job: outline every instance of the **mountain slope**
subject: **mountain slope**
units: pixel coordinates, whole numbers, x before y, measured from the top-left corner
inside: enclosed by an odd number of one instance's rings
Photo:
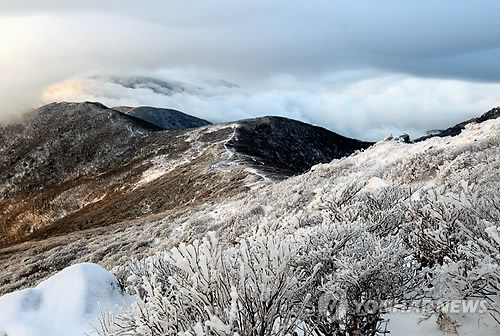
[[[163,129],[184,129],[200,127],[211,124],[211,123],[205,120],[198,118],[189,115],[173,109],[156,108],[143,106],[141,107],[132,107],[120,106],[112,108],[127,115],[135,117],[157,126]]]
[[[43,107],[30,114],[22,124],[8,125],[0,128],[0,178],[3,184],[0,188],[0,200],[20,194],[25,195],[51,185],[55,185],[80,176],[102,173],[131,159],[124,154],[130,149],[138,145],[144,136],[161,129],[139,119],[119,113],[96,103],[73,104],[69,103],[55,103]]]
[[[0,212],[2,220],[0,224],[0,241],[12,240],[15,235],[29,233],[63,215],[67,210],[58,206],[62,201],[70,210],[82,207],[81,201],[67,199],[65,192],[69,190],[76,190],[88,200],[94,199],[100,193],[86,187],[107,174],[131,161],[136,154],[133,149],[141,146],[145,136],[161,129],[134,117],[125,115],[97,103],[55,103],[40,108],[29,115],[23,123],[0,127]]]
[[[240,121],[235,135],[227,145],[237,152],[247,154],[251,159],[250,163],[264,170],[269,166],[273,171],[277,168],[290,175],[305,172],[312,166],[319,163],[327,163],[333,160],[350,155],[356,151],[368,148],[372,143],[360,141],[342,136],[320,127],[315,126],[281,117],[264,117]]]
[[[23,124],[6,126],[0,129],[0,138],[4,139],[1,150],[0,216],[0,245],[9,245],[29,239],[43,239],[56,235],[64,235],[77,231],[83,231],[167,212],[174,212],[216,200],[221,200],[246,191],[257,184],[280,180],[306,170],[312,165],[350,154],[371,144],[342,137],[324,129],[289,119],[270,117],[178,130],[163,130],[139,119],[95,103],[62,103],[47,105],[34,112]],[[174,124],[184,124],[185,119],[182,115]]]

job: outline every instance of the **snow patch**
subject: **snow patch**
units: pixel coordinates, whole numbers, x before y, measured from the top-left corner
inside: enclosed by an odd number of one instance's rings
[[[150,160],[152,166],[147,171],[143,172],[141,180],[137,183],[137,187],[140,187],[153,181],[157,179],[171,171],[177,166],[171,158],[169,161],[169,155],[160,155]]]
[[[244,170],[256,176],[261,178],[263,182],[270,183],[274,182],[266,176],[264,174],[253,168],[247,168]]]
[[[68,267],[35,287],[13,292],[0,297],[0,335],[19,336],[80,336],[93,331],[93,327],[98,325],[97,319],[100,315],[100,307],[117,312],[117,305],[131,304],[131,299],[128,295],[124,295],[120,289],[117,279],[110,273],[98,265],[89,263],[83,263]]]
[[[222,124],[210,125],[206,127],[205,133],[212,133],[218,131],[222,129],[230,128],[234,129],[238,127],[239,125],[236,123],[232,123],[230,124]]]
[[[234,151],[229,149],[227,145],[231,140],[235,138],[237,126],[236,124],[231,125],[233,132],[229,139],[227,139],[224,143],[224,148],[225,150],[228,154],[227,160],[229,160],[233,157],[235,153]]]
[[[366,185],[365,185],[364,189],[368,191],[373,191],[378,189],[383,188],[390,186],[390,183],[380,178],[376,177],[372,177]]]
[[[439,330],[435,316],[425,319],[423,315],[413,313],[402,312],[398,313],[385,314],[384,317],[389,319],[388,328],[392,335],[419,336],[443,336],[451,334]],[[457,335],[462,336],[474,336],[478,335],[485,336],[497,336],[500,331],[500,327],[489,314],[450,314],[451,319],[457,321]]]

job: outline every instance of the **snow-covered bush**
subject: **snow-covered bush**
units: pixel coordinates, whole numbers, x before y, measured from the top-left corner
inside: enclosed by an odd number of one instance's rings
[[[317,266],[314,286],[310,292],[313,299],[315,312],[308,321],[310,329],[317,335],[376,335],[385,333],[384,309],[378,305],[382,302],[391,302],[395,304],[403,304],[413,296],[423,280],[419,272],[420,265],[414,258],[412,249],[407,247],[399,233],[381,235],[375,230],[376,224],[359,216],[355,222],[338,222],[324,221],[322,225],[297,230],[297,234],[302,242],[302,249],[297,261],[305,268]],[[347,203],[343,201],[349,193],[341,192],[336,194],[339,201],[328,198],[329,212],[333,203],[336,207],[332,218],[347,213],[336,205]],[[353,205],[364,197],[359,194],[357,202],[352,194],[347,197],[354,208],[367,210],[368,203]],[[374,200],[373,204],[382,205]],[[357,194],[361,190],[355,188]],[[364,215],[365,211],[357,212]]]
[[[475,156],[469,153],[463,153],[455,156],[452,171],[441,175],[445,183],[441,185],[431,184],[401,184],[394,182],[374,190],[359,187],[363,181],[354,181],[350,184],[331,187],[325,186],[316,192],[317,198],[312,204],[328,231],[310,227],[312,233],[324,235],[323,239],[310,242],[308,257],[317,259],[336,270],[329,274],[330,294],[338,301],[345,301],[344,316],[348,316],[349,310],[354,311],[354,307],[349,307],[349,302],[363,302],[363,298],[378,300],[377,292],[389,299],[402,302],[411,297],[436,299],[445,304],[451,300],[477,297],[489,300],[488,308],[498,321],[498,309],[491,297],[498,295],[500,279],[499,275],[500,253],[494,237],[500,216],[500,185],[492,176],[498,174],[498,165],[492,167],[477,165],[471,168],[470,162],[475,162]],[[382,281],[377,284],[377,275],[370,277],[367,293],[357,294],[363,285],[364,272],[355,272],[359,261],[363,266],[358,269],[366,271],[374,267],[370,264],[371,256],[381,256],[376,249],[386,244],[389,257],[401,255],[405,257],[399,268],[391,258],[379,262],[388,268],[380,268],[380,275],[391,274],[400,281],[406,276],[413,281],[403,282],[402,292],[397,293],[398,282],[381,276]],[[345,329],[353,322],[346,319],[340,323],[336,315],[330,331]],[[342,285],[349,284],[347,275],[352,276],[354,286],[346,291],[352,297],[342,296]],[[358,260],[356,253],[351,254],[358,236],[361,241],[360,255]],[[318,256],[318,246],[328,246],[322,258]],[[338,262],[345,255],[345,263]],[[370,247],[370,241],[377,247]]]
[[[432,299],[440,300],[444,305],[451,300],[475,298],[481,298],[490,301],[489,307],[498,322],[499,310],[491,299],[500,292],[500,241],[497,234],[497,227],[500,214],[498,185],[479,185],[460,180],[458,185],[444,185],[434,187],[422,194],[418,202],[413,202],[408,208],[408,222],[400,224],[407,245],[415,247],[415,256],[425,267],[430,279],[427,285],[420,288],[422,295]],[[460,176],[460,169],[453,174]]]
[[[117,316],[103,316],[100,335],[234,335],[286,335],[291,333],[306,319],[308,299],[306,292],[313,280],[314,274],[309,274],[295,266],[292,262],[297,252],[297,244],[289,239],[276,236],[260,237],[250,241],[242,240],[238,247],[223,249],[213,234],[208,238],[187,245],[183,244],[167,253],[149,260],[150,271],[146,271],[144,265],[130,271],[134,274],[127,278],[135,289],[137,302]],[[142,281],[136,282],[136,274],[143,274]],[[155,269],[166,262],[172,266]]]

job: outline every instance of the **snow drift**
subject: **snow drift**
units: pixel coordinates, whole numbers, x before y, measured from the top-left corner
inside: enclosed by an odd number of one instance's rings
[[[34,288],[30,288],[11,293],[0,297],[0,336],[44,336],[49,335],[56,336],[60,335],[69,336],[76,335],[80,336],[93,330],[93,326],[99,326],[98,318],[101,314],[100,307],[104,310],[116,310],[116,305],[123,305],[130,301],[130,297],[122,293],[115,277],[98,265],[89,263],[84,263],[68,267],[40,284]]]

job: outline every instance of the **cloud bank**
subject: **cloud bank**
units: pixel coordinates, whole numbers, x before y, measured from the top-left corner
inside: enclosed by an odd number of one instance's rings
[[[455,123],[478,115],[498,103],[497,95],[500,90],[500,84],[469,82],[450,80],[421,79],[403,75],[365,74],[366,79],[358,80],[360,74],[347,72],[331,74],[310,82],[301,81],[290,76],[278,77],[259,82],[260,87],[241,87],[213,81],[181,82],[173,80],[144,77],[128,77],[119,79],[107,77],[75,78],[52,85],[44,91],[42,98],[44,103],[56,101],[99,101],[110,107],[123,105],[130,106],[144,105],[174,108],[195,116],[214,122],[220,122],[269,115],[283,116],[322,126],[344,135],[366,140],[379,140],[390,134],[410,133],[414,137],[424,135],[427,130],[448,127]]]
[[[298,118],[346,133],[363,134],[355,128],[380,127],[384,131],[409,125],[420,130],[418,118],[425,115],[435,121],[431,128],[438,128],[444,118],[449,123],[466,114],[478,114],[498,104],[500,75],[500,3],[496,1],[413,1],[389,0],[356,2],[338,1],[255,1],[244,3],[226,0],[193,3],[152,0],[146,3],[127,0],[47,1],[20,0],[0,3],[0,121],[58,96],[51,93],[57,86],[59,91],[72,90],[59,83],[82,88],[72,96],[67,93],[59,95],[74,100],[84,96],[97,100],[113,87],[114,93],[105,99],[183,108],[188,113],[206,113],[205,117],[217,121],[264,114],[279,114]],[[115,81],[146,76],[190,85],[190,90],[165,96],[150,88],[126,87]],[[356,126],[339,118],[360,120]],[[240,88],[227,88],[235,83]]]

